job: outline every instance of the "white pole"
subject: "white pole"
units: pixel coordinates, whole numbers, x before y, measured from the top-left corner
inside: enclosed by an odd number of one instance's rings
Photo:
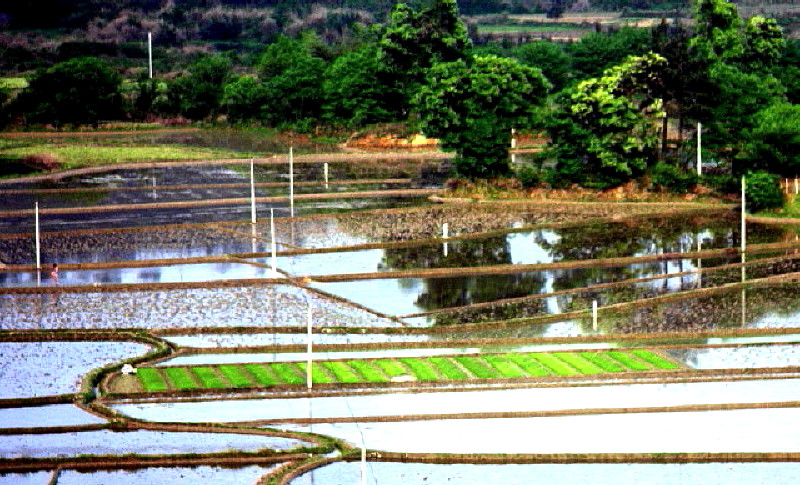
[[[741,211],[741,265],[742,263],[741,272],[741,281],[744,282],[746,278],[746,270],[745,266],[746,258],[745,251],[746,253],[746,185],[745,176],[742,174],[741,185],[741,198],[742,202]]]
[[[796,196],[798,193],[799,186],[798,185],[798,179],[799,178],[795,177],[794,182],[794,191]]]
[[[312,322],[312,311],[310,301],[307,310],[307,377],[307,388],[310,389],[312,388]]]
[[[39,212],[38,200],[35,204],[35,250],[36,266],[37,272],[41,270],[41,252],[40,235]]]
[[[324,180],[326,189],[328,188],[329,182],[329,166],[328,162],[324,162]]]
[[[256,202],[255,193],[254,170],[254,159],[251,158],[250,169],[250,175],[251,209],[251,224],[256,224]]]
[[[442,226],[442,238],[444,239],[448,239],[449,237],[449,224],[445,222]]]
[[[702,125],[699,121],[697,124],[697,160],[696,165],[697,175],[699,178],[702,174],[702,155],[701,148],[702,144],[701,140],[702,136],[701,135]]]
[[[592,303],[592,318],[593,328],[596,332],[598,328],[598,314],[597,316],[598,309],[598,305],[597,300],[593,300]]]
[[[516,148],[516,130],[512,128],[511,133],[511,149]]]
[[[290,214],[293,219],[294,216],[294,186],[293,163],[293,147],[290,147],[289,155],[290,189]]]
[[[152,55],[152,33],[148,31],[148,63],[149,79],[153,78]]]
[[[361,461],[361,484],[366,485],[367,478],[366,461],[366,447],[363,441],[363,434],[362,437]]]
[[[276,239],[274,219],[274,209],[270,207],[270,219],[271,241],[271,260],[273,276],[277,276],[276,261]]]

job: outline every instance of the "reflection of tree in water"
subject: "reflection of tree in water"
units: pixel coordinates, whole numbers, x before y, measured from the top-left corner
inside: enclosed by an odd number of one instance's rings
[[[499,236],[473,240],[464,240],[447,243],[448,247],[447,256],[444,255],[443,245],[435,244],[405,248],[387,248],[382,261],[385,266],[395,270],[433,268],[449,268],[511,264],[511,252],[505,236]]]
[[[724,294],[690,299],[675,302],[658,304],[622,313],[616,316],[604,315],[601,319],[600,326],[604,332],[623,333],[682,332],[710,330],[729,328],[742,328],[742,290],[735,290]],[[746,290],[744,294],[745,300],[745,316],[744,327],[749,327],[768,314],[792,315],[800,311],[800,302],[797,298],[798,288],[769,287]]]

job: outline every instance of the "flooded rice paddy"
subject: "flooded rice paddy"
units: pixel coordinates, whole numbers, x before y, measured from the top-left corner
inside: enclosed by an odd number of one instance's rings
[[[797,227],[747,224],[747,264],[743,275],[739,215],[728,207],[672,206],[670,215],[647,215],[666,210],[642,204],[587,204],[543,201],[514,204],[437,204],[418,194],[397,194],[397,190],[439,188],[448,165],[436,160],[366,160],[328,159],[329,184],[323,183],[323,161],[309,158],[295,164],[296,202],[289,206],[287,164],[268,161],[254,166],[258,222],[251,225],[249,163],[128,168],[33,182],[0,184],[0,374],[0,483],[255,483],[269,473],[285,473],[295,465],[270,466],[244,460],[226,469],[198,461],[191,467],[148,466],[134,471],[113,464],[126,455],[184,456],[188,453],[285,453],[317,443],[302,432],[371,449],[368,464],[335,462],[289,480],[290,484],[355,483],[367,469],[367,483],[483,483],[500,479],[510,483],[591,483],[788,483],[799,477],[798,386],[800,309],[797,283],[754,280],[799,272]],[[310,325],[314,360],[644,347],[655,350],[682,365],[674,377],[625,375],[471,384],[448,382],[427,386],[406,382],[372,388],[258,389],[258,394],[196,391],[188,394],[109,394],[100,376],[82,398],[94,408],[92,414],[69,402],[81,379],[98,368],[148,354],[151,345],[109,340],[115,331],[163,342],[162,356],[183,348],[239,350],[248,346],[247,353],[188,354],[161,362],[170,365],[306,361]],[[485,464],[486,456],[581,454],[596,462],[614,454],[708,453],[711,463],[644,463]],[[85,427],[141,419],[156,427],[174,423],[203,423],[204,431],[144,430],[120,432]],[[470,456],[473,463],[388,463],[379,457],[382,452]],[[41,460],[64,457],[80,461],[87,454],[107,455],[111,461],[101,470],[77,471],[70,464],[54,474]],[[46,269],[55,261],[62,267],[57,279],[35,271],[33,204],[41,207],[41,259]],[[211,432],[220,422],[283,430],[281,437]],[[10,468],[20,458],[45,470],[22,474]],[[340,459],[342,452],[327,447],[314,457]],[[764,463],[762,453],[781,453],[785,462]],[[720,454],[755,463],[722,463]],[[280,280],[272,271],[273,238]],[[16,429],[60,427],[27,434]],[[591,314],[593,301],[600,307],[595,321]],[[345,194],[371,191],[366,199]]]

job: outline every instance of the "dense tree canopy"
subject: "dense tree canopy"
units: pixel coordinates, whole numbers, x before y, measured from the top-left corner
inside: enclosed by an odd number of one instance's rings
[[[508,154],[512,128],[530,126],[535,119],[537,106],[543,103],[550,85],[538,69],[524,66],[513,60],[494,57],[477,57],[468,61],[462,60],[434,65],[429,71],[427,84],[422,88],[414,101],[421,118],[422,129],[427,135],[440,138],[443,147],[458,153],[457,172],[465,176],[482,178],[509,175]]]

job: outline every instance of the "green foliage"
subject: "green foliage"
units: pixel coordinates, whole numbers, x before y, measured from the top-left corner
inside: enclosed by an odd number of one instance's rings
[[[786,176],[794,176],[800,173],[800,106],[786,103],[776,103],[757,113],[753,119],[753,128],[748,131],[747,141],[740,159],[743,165],[749,170],[761,170]]]
[[[557,375],[573,375],[578,374],[578,371],[568,365],[562,360],[551,354],[542,353],[540,354],[529,354],[530,357],[535,360],[551,372]]]
[[[254,385],[253,381],[248,376],[243,370],[242,368],[236,365],[220,365],[216,367],[224,377],[235,387],[250,387]]]
[[[192,375],[187,368],[175,367],[163,368],[164,373],[175,388],[180,389],[195,389],[200,387]]]
[[[581,41],[568,46],[567,51],[571,58],[571,66],[577,79],[585,79],[600,76],[607,69],[619,64],[631,56],[641,56],[648,52],[647,47],[650,43],[650,33],[647,29],[625,28],[617,32],[607,33],[594,33],[583,37]]]
[[[556,357],[560,359],[579,371],[582,374],[593,374],[602,373],[604,370],[582,356],[581,354],[564,352],[552,354]]]
[[[28,123],[45,123],[57,125],[67,124],[80,125],[86,124],[95,125],[104,120],[118,119],[122,115],[121,78],[105,61],[95,58],[77,58],[56,65],[44,71],[39,72],[30,82],[29,86],[17,97],[9,111],[24,115]]]
[[[548,153],[556,162],[556,169],[551,177],[551,183],[558,186],[576,183],[595,188],[605,188],[614,186],[641,175],[656,158],[659,138],[656,121],[663,117],[657,86],[660,82],[661,72],[666,63],[665,58],[653,53],[640,57],[632,57],[619,65],[604,71],[603,76],[581,82],[574,92],[562,99],[564,107],[553,115],[547,127],[552,139]]]
[[[400,358],[398,360],[407,366],[418,380],[423,381],[431,381],[440,379],[439,375],[434,370],[426,361],[414,358]]]
[[[206,56],[201,58],[189,67],[189,74],[175,80],[169,87],[167,95],[169,99],[170,108],[176,112],[194,120],[213,119],[220,113],[224,91],[224,86],[232,73],[232,67],[229,59],[219,56]]]
[[[631,354],[659,369],[675,369],[679,367],[676,364],[651,351],[639,349],[629,351]]]
[[[324,367],[320,363],[312,362],[311,371],[311,379],[313,383],[329,383],[333,382],[332,377],[326,372]],[[297,366],[305,376],[307,371],[307,362],[301,362],[296,364]]]
[[[386,382],[387,380],[386,375],[372,362],[364,360],[352,360],[347,363],[369,382]]]
[[[301,372],[297,364],[291,363],[272,363],[270,366],[273,371],[284,383],[291,384],[301,384],[306,382],[304,371]]]
[[[407,374],[407,369],[399,362],[393,359],[383,359],[375,361],[375,364],[390,378],[398,377]]]
[[[779,176],[761,171],[748,173],[745,177],[746,187],[746,204],[749,212],[758,212],[782,207],[785,201],[783,193],[780,186],[780,181]]]
[[[137,369],[136,375],[138,378],[143,388],[146,392],[163,391],[168,390],[168,385],[158,370],[154,368],[147,368],[143,367]]]
[[[658,163],[650,169],[650,173],[652,178],[651,180],[654,185],[668,190],[674,193],[687,193],[698,180],[696,174],[667,163]]]
[[[615,360],[628,369],[642,371],[650,370],[651,366],[639,359],[626,352],[616,351],[609,351],[606,355],[610,358]]]
[[[538,168],[530,165],[522,165],[516,169],[515,177],[518,179],[523,186],[528,188],[535,187],[545,181],[546,173]]]
[[[772,66],[778,62],[786,46],[786,41],[781,28],[774,19],[768,19],[761,16],[753,16],[748,19],[743,32],[743,51],[740,62],[752,69],[758,69]]]
[[[481,357],[463,356],[455,356],[453,359],[465,368],[477,378],[481,379],[485,379],[498,377],[501,375],[493,369],[486,365],[485,361]]]
[[[604,372],[622,372],[624,369],[619,363],[609,358],[609,355],[596,352],[583,352],[579,355],[584,358],[599,368]]]
[[[247,371],[256,379],[257,383],[263,386],[270,387],[275,385],[279,383],[275,378],[263,365],[257,364],[244,364],[243,367]]]
[[[570,81],[572,57],[566,53],[563,47],[557,43],[543,40],[540,41],[522,44],[511,52],[511,57],[515,58],[520,61],[524,65],[540,69],[545,77],[551,84],[554,91],[559,91]]]
[[[528,377],[528,374],[506,356],[502,355],[491,354],[483,356],[483,360],[490,364],[502,376],[508,378],[513,378]]]
[[[740,57],[743,52],[742,39],[739,32],[741,24],[736,5],[724,0],[698,0],[695,4],[695,37],[691,40],[692,47],[700,57],[711,59],[734,59]]]
[[[355,383],[362,382],[362,378],[346,363],[338,361],[334,361],[332,362],[323,362],[322,365],[332,372],[336,381],[346,383]]]
[[[514,60],[494,57],[475,57],[470,63],[463,60],[435,65],[428,72],[428,82],[419,92],[414,103],[421,119],[422,130],[429,136],[439,138],[443,148],[455,151],[458,155],[455,164],[457,174],[471,178],[492,178],[509,174],[508,153],[512,128],[529,127],[537,116],[536,108],[544,102],[549,85],[538,69],[523,66]]]
[[[506,357],[511,361],[518,365],[522,369],[531,376],[543,376],[552,374],[543,365],[528,355],[522,354],[508,354]]]
[[[228,387],[227,383],[217,374],[214,368],[205,366],[203,367],[195,367],[191,368],[192,373],[198,378],[204,387],[209,388],[223,388]]]
[[[222,102],[229,121],[235,123],[259,119],[263,117],[263,108],[267,100],[266,90],[256,79],[250,76],[241,76],[236,79],[224,85]]]
[[[447,379],[451,379],[456,380],[465,379],[469,377],[462,369],[457,366],[451,358],[441,357],[431,357],[427,360],[432,363],[441,374]]]

